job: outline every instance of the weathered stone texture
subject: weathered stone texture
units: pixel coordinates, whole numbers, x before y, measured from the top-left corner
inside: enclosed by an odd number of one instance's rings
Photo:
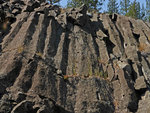
[[[116,14],[111,15],[107,14],[101,14],[97,13],[93,14],[87,13],[87,7],[84,5],[79,8],[63,9],[55,5],[54,6],[50,5],[43,0],[23,0],[6,0],[0,2],[0,113],[83,113],[148,113],[150,101],[149,102],[150,74],[150,24],[145,22]]]

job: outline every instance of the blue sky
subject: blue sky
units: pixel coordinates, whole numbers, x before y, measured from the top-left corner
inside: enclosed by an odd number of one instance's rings
[[[61,0],[60,4],[63,8],[64,7],[67,5],[67,1],[69,0]],[[106,0],[106,1],[103,5],[103,11],[106,11],[107,10],[107,6],[108,0]],[[142,3],[146,4],[145,1],[147,0],[136,0],[142,4],[144,4]],[[122,0],[117,0],[119,2]],[[132,2],[135,0],[130,0]]]

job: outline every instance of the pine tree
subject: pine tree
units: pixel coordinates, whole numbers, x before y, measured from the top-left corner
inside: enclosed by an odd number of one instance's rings
[[[140,19],[144,20],[145,22],[145,16],[146,16],[144,4],[142,4],[141,12],[140,15]]]
[[[136,19],[140,18],[141,13],[140,12],[140,3],[135,0],[134,1],[134,2],[130,5],[128,13],[126,13],[126,16],[129,16]]]
[[[146,0],[146,19],[149,23],[150,21],[150,0]]]
[[[92,11],[93,10],[97,11],[101,10],[102,7],[101,7],[103,3],[105,0],[69,0],[67,4],[67,7],[78,7],[82,5],[82,4],[86,4],[88,8],[88,10]]]
[[[108,11],[110,14],[114,13],[118,13],[118,8],[119,8],[118,4],[116,0],[109,0],[108,5]]]
[[[138,2],[136,2],[136,14],[138,19],[142,18],[141,17],[141,10],[140,3]]]
[[[80,0],[68,0],[67,5],[67,7],[74,7],[74,8],[78,7],[82,5],[82,1]]]
[[[121,0],[120,5],[120,14],[126,15],[128,13],[130,5],[130,0]]]

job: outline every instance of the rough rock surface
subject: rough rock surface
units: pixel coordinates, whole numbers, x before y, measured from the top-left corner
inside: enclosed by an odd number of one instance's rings
[[[0,3],[0,113],[83,113],[148,113],[150,101],[150,94],[149,90],[150,86],[150,23],[145,22],[116,14],[111,15],[95,13],[90,15],[86,13],[87,9],[84,5],[79,8],[63,9],[58,6],[52,6],[41,0],[1,0]]]

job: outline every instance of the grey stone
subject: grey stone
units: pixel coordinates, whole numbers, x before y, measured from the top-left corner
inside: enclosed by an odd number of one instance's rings
[[[137,78],[134,86],[136,90],[146,89],[147,87],[147,86],[145,82],[144,76],[139,77]]]
[[[137,113],[149,113],[150,109],[150,100],[149,102],[150,96],[150,92],[149,91],[145,91],[147,92],[142,96],[142,98],[139,102],[139,106],[138,104],[139,107],[137,111]]]
[[[80,26],[84,26],[87,22],[89,18],[88,17],[86,13],[87,9],[86,5],[83,5],[79,8],[75,9],[73,8],[69,10],[68,10],[67,14],[68,12],[68,21],[73,22],[73,24],[79,25]]]
[[[0,113],[18,113],[22,112],[39,113],[85,113],[83,112],[92,113],[133,113],[131,112],[145,113],[149,111],[149,102],[150,72],[149,66],[150,62],[150,47],[148,37],[150,33],[149,23],[146,23],[140,20],[136,20],[119,14],[93,13],[88,14],[86,5],[76,8],[64,9],[56,5],[50,5],[43,0],[11,0],[13,1],[7,0],[1,2],[0,9]]]

